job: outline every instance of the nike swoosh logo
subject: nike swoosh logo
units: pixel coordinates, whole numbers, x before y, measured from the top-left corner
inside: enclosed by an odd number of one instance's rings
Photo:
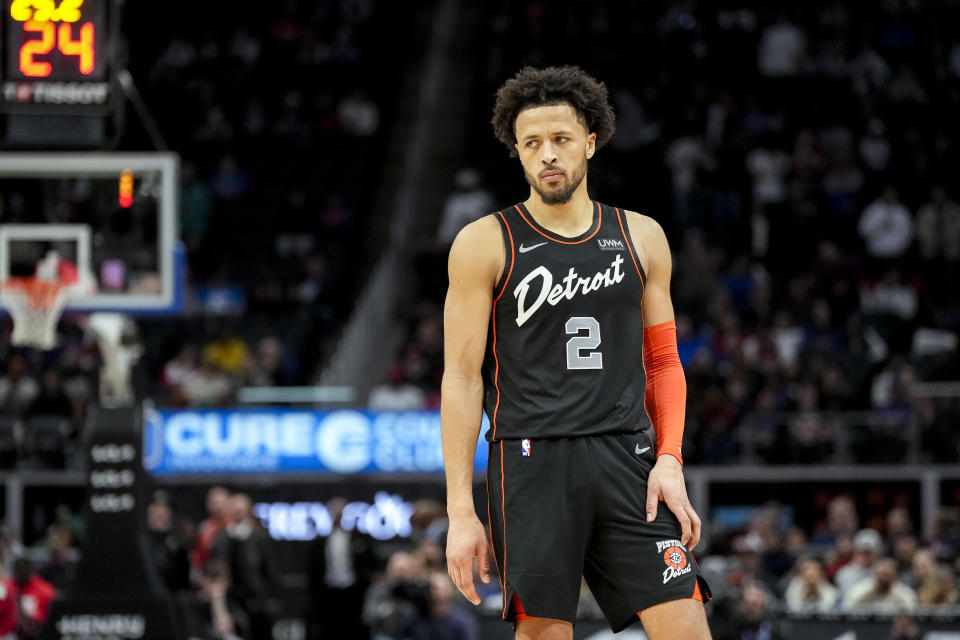
[[[640,455],[644,453],[650,449],[651,447],[640,448],[639,444],[637,444],[635,450],[636,455]]]
[[[520,253],[525,253],[532,250],[544,245],[548,242],[543,242],[538,244],[525,247],[522,243],[519,248]]]

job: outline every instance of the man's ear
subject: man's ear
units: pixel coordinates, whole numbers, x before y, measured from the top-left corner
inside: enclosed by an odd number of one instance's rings
[[[589,159],[595,154],[596,148],[596,133],[590,133],[587,138],[586,149],[586,158]]]

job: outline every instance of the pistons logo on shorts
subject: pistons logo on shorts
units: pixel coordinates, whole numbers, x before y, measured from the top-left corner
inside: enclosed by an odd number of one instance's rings
[[[687,553],[683,547],[678,544],[674,544],[661,549],[663,553],[662,557],[666,567],[663,573],[663,584],[665,584],[674,578],[684,575],[692,571],[692,567],[688,562]]]

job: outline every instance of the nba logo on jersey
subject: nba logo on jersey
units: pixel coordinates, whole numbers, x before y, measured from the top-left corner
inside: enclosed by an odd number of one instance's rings
[[[531,456],[531,441],[528,437],[521,440],[522,456],[527,457]]]

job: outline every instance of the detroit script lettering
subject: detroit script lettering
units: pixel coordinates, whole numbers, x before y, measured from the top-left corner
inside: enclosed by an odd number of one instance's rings
[[[513,292],[517,302],[517,325],[521,326],[546,302],[554,307],[563,299],[572,300],[578,293],[582,295],[622,282],[624,275],[621,268],[623,261],[622,255],[618,254],[607,269],[590,277],[582,278],[572,266],[562,280],[563,284],[554,284],[552,275],[548,269],[541,265],[534,269],[522,279]],[[527,301],[531,286],[539,280],[540,288],[535,300],[528,306]]]

